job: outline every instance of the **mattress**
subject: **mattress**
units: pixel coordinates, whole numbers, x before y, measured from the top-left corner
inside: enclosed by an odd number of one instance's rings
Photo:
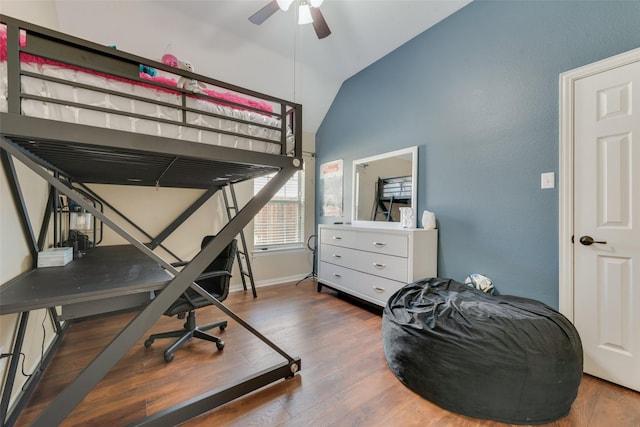
[[[187,108],[197,111],[182,110],[183,92],[153,85],[159,83],[175,87],[177,81],[170,75],[151,76],[141,73],[140,77],[146,79],[148,83],[114,77],[46,60],[34,59],[22,54],[21,69],[34,75],[21,75],[21,89],[24,95],[36,96],[40,99],[21,98],[22,115],[34,117],[196,142],[280,155],[281,120],[278,116],[269,114],[273,109],[268,103],[243,97],[234,93],[216,92],[213,88],[203,89],[203,93],[218,98],[214,100],[189,94],[185,98]],[[0,64],[0,112],[8,112],[6,56]],[[287,126],[287,154],[293,150],[294,135]],[[264,113],[234,105],[225,104],[225,100],[238,104],[261,108]],[[101,92],[101,87],[118,94]],[[253,138],[258,138],[275,141],[274,143]]]

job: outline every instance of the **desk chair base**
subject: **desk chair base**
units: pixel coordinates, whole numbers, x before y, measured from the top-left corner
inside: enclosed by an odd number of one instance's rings
[[[191,338],[197,338],[216,343],[217,350],[223,350],[225,343],[219,337],[209,334],[204,331],[218,327],[223,332],[227,325],[227,320],[219,321],[205,325],[200,326],[196,326],[195,321],[195,310],[189,311],[189,313],[183,329],[179,330],[155,334],[151,335],[144,343],[145,348],[149,348],[155,339],[168,338],[180,338],[164,351],[164,358],[166,362],[171,362],[174,358],[174,351],[181,346]]]

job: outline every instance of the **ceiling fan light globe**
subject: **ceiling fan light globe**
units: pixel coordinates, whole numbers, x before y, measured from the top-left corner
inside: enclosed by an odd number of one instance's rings
[[[313,23],[313,19],[311,15],[310,6],[307,4],[300,4],[299,9],[298,24],[302,25],[307,24]]]
[[[290,6],[293,2],[295,0],[276,0],[278,5],[281,10],[286,11],[287,11]]]
[[[319,8],[322,4],[325,1],[323,0],[310,0],[310,3],[312,7]]]

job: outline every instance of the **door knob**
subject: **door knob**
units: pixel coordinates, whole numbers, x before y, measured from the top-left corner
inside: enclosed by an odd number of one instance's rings
[[[589,246],[595,243],[598,244],[605,244],[608,242],[604,241],[595,241],[591,236],[585,235],[587,236],[583,236],[579,239],[580,243],[586,246]]]

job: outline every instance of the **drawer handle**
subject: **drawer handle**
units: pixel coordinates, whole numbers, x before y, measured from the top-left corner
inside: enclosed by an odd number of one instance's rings
[[[337,273],[333,273],[333,276],[337,278],[341,278],[342,277],[341,275]]]
[[[375,267],[381,269],[386,267],[386,265],[384,264],[382,264],[374,262],[373,265]]]
[[[382,247],[386,246],[386,243],[380,242],[373,242],[373,245],[377,247]]]
[[[342,256],[338,254],[335,254],[335,253],[331,255],[335,258],[342,258]]]
[[[373,289],[376,291],[381,293],[385,291],[385,289],[381,287],[375,286],[373,286]]]
[[[335,240],[342,240],[342,237],[338,236],[332,236],[332,239]]]

